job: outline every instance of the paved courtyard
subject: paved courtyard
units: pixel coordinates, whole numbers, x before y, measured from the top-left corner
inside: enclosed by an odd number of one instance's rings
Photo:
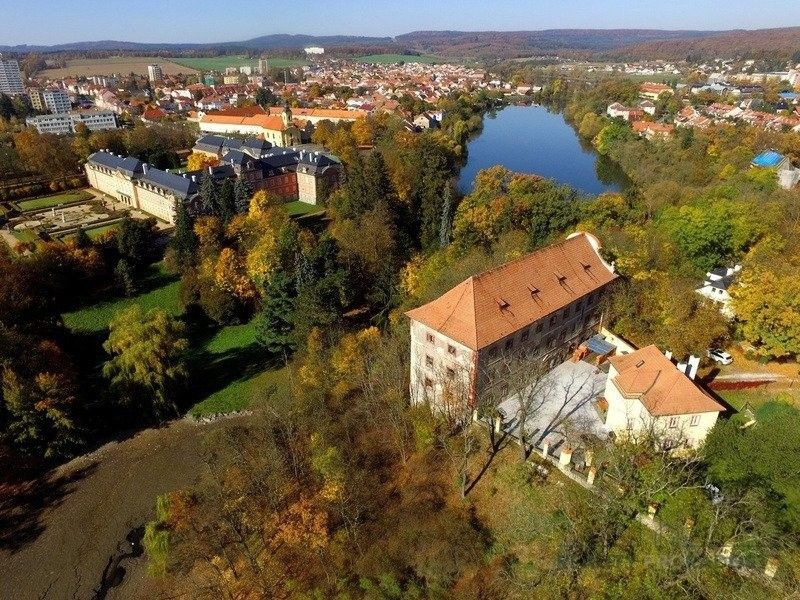
[[[522,393],[516,393],[500,404],[499,410],[503,416],[503,430],[518,437],[519,421],[522,415],[520,397],[525,399],[522,404],[527,410],[525,432],[528,439],[537,446],[548,441],[552,450],[568,439],[572,440],[582,435],[593,435],[605,440],[609,432],[593,403],[604,392],[607,373],[595,366],[583,361],[574,362],[568,361],[559,365],[537,381],[532,381]]]

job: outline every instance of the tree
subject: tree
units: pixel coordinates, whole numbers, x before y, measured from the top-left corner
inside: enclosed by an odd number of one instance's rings
[[[117,285],[124,294],[125,296],[130,297],[136,293],[137,289],[134,269],[129,261],[125,258],[121,258],[117,263],[114,269],[114,275]]]
[[[278,104],[279,102],[278,98],[269,88],[261,87],[256,90],[255,98],[255,102],[260,106],[265,109]]]
[[[223,222],[223,223],[227,224],[236,213],[236,202],[234,184],[230,179],[226,179],[223,183],[218,193],[219,211],[219,215]]]
[[[206,170],[202,175],[200,188],[201,204],[201,208],[203,215],[220,216],[219,209],[218,189],[211,175]]]
[[[243,177],[238,177],[234,187],[234,200],[236,212],[240,214],[244,214],[248,212],[249,208],[250,200],[252,196],[252,191],[247,180]]]
[[[273,356],[280,359],[286,359],[294,350],[296,343],[293,333],[293,323],[294,300],[292,292],[294,283],[289,275],[282,271],[278,271],[272,274],[265,287],[261,313],[258,318],[258,343],[263,347]]]
[[[445,186],[442,207],[441,222],[439,240],[439,244],[442,249],[449,245],[452,232],[453,218],[452,195],[452,188],[449,184]]]
[[[109,324],[109,336],[103,347],[111,357],[103,366],[103,373],[123,404],[139,406],[148,409],[159,421],[177,413],[177,400],[188,375],[185,353],[188,347],[183,324],[163,310],[154,308],[145,314],[139,305],[135,305],[118,313]]]
[[[219,158],[203,153],[194,152],[187,158],[187,165],[186,169],[189,171],[205,170],[207,167],[211,167],[219,165]]]
[[[743,338],[756,347],[756,352],[763,356],[777,358],[800,356],[800,282],[790,266],[787,271],[778,267],[768,268],[755,266],[744,270],[738,282],[730,291],[732,301],[731,305],[739,322]]]
[[[194,231],[192,220],[184,203],[179,201],[177,209],[174,234],[170,242],[170,247],[174,252],[177,266],[182,270],[195,262],[199,242],[197,236]]]
[[[150,263],[153,256],[154,249],[156,220],[152,217],[143,220],[133,219],[127,215],[120,223],[116,235],[117,247],[120,257],[126,259],[134,272],[139,272],[142,268]]]

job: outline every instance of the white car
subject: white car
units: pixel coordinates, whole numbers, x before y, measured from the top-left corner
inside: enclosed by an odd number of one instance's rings
[[[707,352],[707,356],[716,362],[723,365],[727,365],[732,363],[733,359],[730,354],[720,349],[709,349]]]

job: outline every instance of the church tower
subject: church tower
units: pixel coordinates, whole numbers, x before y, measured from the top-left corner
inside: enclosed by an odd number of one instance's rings
[[[292,123],[292,112],[287,101],[284,106],[284,109],[282,113],[283,124],[285,128],[290,127]]]

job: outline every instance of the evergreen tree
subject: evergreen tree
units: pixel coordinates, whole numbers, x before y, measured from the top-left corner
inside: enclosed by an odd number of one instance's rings
[[[449,244],[451,235],[453,214],[452,205],[452,189],[450,184],[448,183],[445,187],[444,191],[441,218],[441,223],[439,240],[441,249],[445,248]]]
[[[225,180],[218,193],[218,213],[223,222],[227,224],[236,213],[236,208],[234,184],[230,179]]]
[[[276,271],[265,287],[262,310],[259,316],[257,342],[276,358],[287,358],[295,348],[295,342],[293,331],[294,296],[293,298],[294,284],[291,277],[283,271]]]
[[[121,258],[126,260],[131,269],[135,272],[150,263],[152,258],[155,234],[155,219],[151,218],[144,220],[135,220],[127,216],[120,223],[117,233],[117,249]]]
[[[194,259],[198,244],[198,240],[193,228],[193,222],[184,203],[179,201],[177,209],[174,234],[170,244],[171,248],[175,251],[178,264],[182,267],[192,263]]]
[[[213,179],[209,173],[205,171],[201,179],[200,191],[201,201],[201,209],[204,215],[210,215],[219,216],[218,208],[219,204],[217,187]]]
[[[136,293],[137,289],[134,273],[134,270],[130,263],[124,258],[120,259],[115,267],[114,272],[115,279],[118,286],[125,296],[131,297]]]
[[[234,200],[236,212],[240,214],[248,213],[251,198],[253,193],[247,180],[243,177],[238,177],[234,187]]]
[[[79,226],[74,236],[73,241],[76,247],[83,249],[88,248],[92,246],[92,242],[84,229],[80,226]]]

